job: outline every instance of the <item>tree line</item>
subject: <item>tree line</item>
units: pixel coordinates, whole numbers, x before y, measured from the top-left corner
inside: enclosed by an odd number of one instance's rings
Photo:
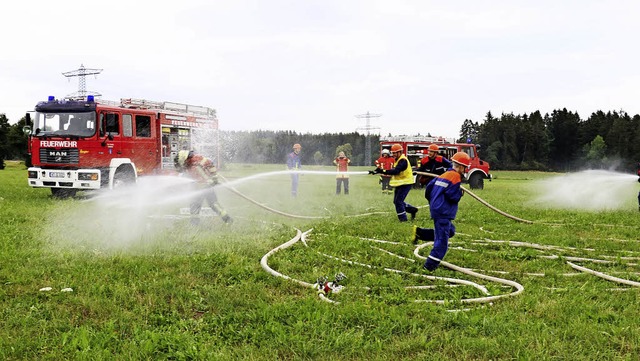
[[[577,112],[571,112],[565,108],[542,115],[539,110],[529,114],[515,115],[511,113],[495,117],[489,111],[481,123],[465,120],[461,128],[459,141],[471,140],[481,146],[481,157],[491,164],[492,169],[513,170],[532,170],[571,171],[588,168],[593,169],[607,169],[623,171],[635,171],[640,158],[640,115],[631,116],[623,111],[594,112],[585,120],[581,119]]]
[[[640,160],[640,115],[631,116],[623,111],[594,112],[585,121],[576,113],[563,108],[543,115],[540,111],[524,114],[503,113],[497,118],[489,111],[480,123],[465,118],[460,130],[458,142],[472,142],[480,145],[480,157],[490,163],[493,170],[518,170],[571,171],[586,168],[597,168],[633,171]],[[328,133],[318,134],[281,131],[256,130],[252,131],[220,131],[219,136],[221,155],[221,162],[284,164],[287,154],[291,152],[293,144],[302,144],[302,163],[309,165],[331,165],[338,151],[342,150],[352,159],[352,165],[373,165],[365,163],[366,142],[370,142],[371,150],[370,159],[375,160],[379,155],[379,136],[357,133]],[[27,156],[27,138],[21,130],[26,123],[25,118],[10,126],[5,114],[0,113],[0,167],[4,167],[4,160],[12,159],[30,162]]]

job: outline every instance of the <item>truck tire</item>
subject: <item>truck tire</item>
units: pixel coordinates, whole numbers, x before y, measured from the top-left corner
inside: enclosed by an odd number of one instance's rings
[[[128,167],[123,167],[125,168],[118,169],[114,175],[113,184],[113,188],[115,189],[135,183],[135,174],[132,168]]]
[[[68,198],[75,197],[77,191],[76,189],[68,188],[51,188],[52,197],[62,199]]]
[[[470,177],[468,182],[471,189],[483,189],[484,185],[484,178],[481,172],[474,172]]]

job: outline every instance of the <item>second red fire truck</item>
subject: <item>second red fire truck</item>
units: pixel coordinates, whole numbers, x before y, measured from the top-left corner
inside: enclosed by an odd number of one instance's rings
[[[478,146],[471,143],[459,143],[451,142],[441,137],[415,136],[392,136],[390,137],[381,137],[380,142],[381,149],[390,149],[393,144],[400,144],[412,167],[415,169],[420,166],[420,160],[427,156],[429,144],[437,144],[440,150],[439,154],[444,156],[449,159],[457,152],[461,151],[467,153],[471,158],[471,164],[468,170],[466,179],[471,189],[483,189],[485,179],[491,180],[490,168],[489,163],[480,159],[478,152]],[[416,183],[418,187],[420,183]]]

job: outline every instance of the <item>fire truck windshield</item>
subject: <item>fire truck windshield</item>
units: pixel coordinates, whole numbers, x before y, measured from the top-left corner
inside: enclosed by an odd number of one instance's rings
[[[79,137],[89,137],[95,134],[96,129],[95,112],[67,113],[52,113],[36,112],[34,120],[34,136],[41,136]]]

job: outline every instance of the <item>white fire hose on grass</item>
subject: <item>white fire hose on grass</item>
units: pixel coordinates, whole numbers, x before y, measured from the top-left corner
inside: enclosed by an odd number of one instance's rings
[[[506,217],[522,223],[533,224],[532,221],[516,217],[500,210],[495,207],[491,205],[469,190],[463,187],[460,188],[466,193],[467,193],[482,204],[494,211]],[[432,173],[424,172],[415,172],[416,174],[428,176],[433,177],[438,177],[438,175]]]

